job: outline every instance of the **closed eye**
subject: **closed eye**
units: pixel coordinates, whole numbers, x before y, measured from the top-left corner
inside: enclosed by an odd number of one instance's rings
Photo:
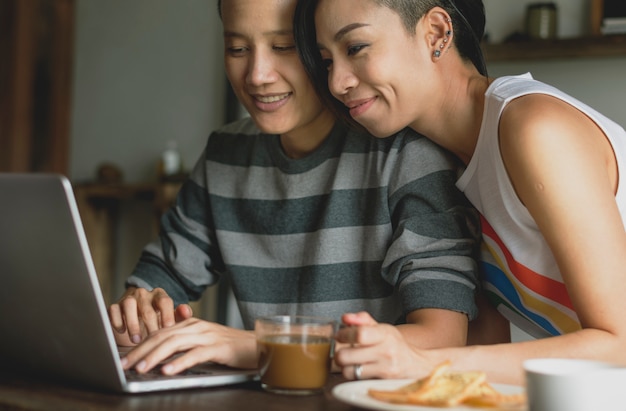
[[[366,47],[367,47],[367,44],[358,44],[350,46],[349,46],[347,50],[347,55],[350,56],[356,55],[358,53]]]
[[[227,50],[228,54],[235,57],[242,56],[249,50],[247,47],[228,47]]]
[[[278,52],[285,52],[294,51],[295,49],[295,45],[275,45],[277,46],[273,46],[273,49]]]

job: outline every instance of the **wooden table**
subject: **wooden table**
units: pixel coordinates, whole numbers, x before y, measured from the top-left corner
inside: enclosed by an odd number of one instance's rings
[[[160,411],[189,411],[193,410],[214,411],[265,411],[348,411],[356,409],[333,398],[331,392],[333,386],[345,381],[339,374],[332,374],[323,394],[308,396],[287,396],[268,393],[262,390],[259,382],[253,382],[221,387],[142,394],[114,394],[30,380],[13,376],[0,375],[0,410],[39,411],[61,410],[66,411],[108,411],[112,410],[121,411]]]

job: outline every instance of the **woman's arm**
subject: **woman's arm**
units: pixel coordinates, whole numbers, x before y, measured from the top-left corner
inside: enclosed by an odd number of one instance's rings
[[[582,325],[581,330],[560,336],[521,342],[424,350],[398,340],[406,375],[396,374],[393,378],[418,378],[428,374],[434,365],[450,359],[455,370],[485,370],[491,382],[524,384],[523,361],[529,358],[546,357],[586,358],[626,364],[626,323],[622,319],[626,304],[626,233],[615,199],[618,176],[613,151],[605,136],[591,120],[569,105],[549,96],[531,95],[515,100],[506,108],[500,124],[500,147],[506,168],[518,196],[537,223],[557,261],[573,305]],[[389,333],[383,326],[370,325],[361,342],[379,340]],[[356,363],[367,360],[364,355],[352,359]]]
[[[504,358],[520,372],[522,360],[531,357],[578,357],[626,363],[626,324],[621,318],[626,309],[626,233],[615,199],[618,176],[612,147],[597,125],[575,108],[555,98],[544,95],[531,95],[512,101],[504,112],[500,125],[500,148],[505,166],[518,196],[533,217],[555,257],[574,307],[583,327],[581,331],[558,337],[522,343],[491,347],[476,347],[463,361],[475,365],[498,364],[497,357]],[[515,372],[503,373],[494,367],[492,374],[503,380],[511,380]]]

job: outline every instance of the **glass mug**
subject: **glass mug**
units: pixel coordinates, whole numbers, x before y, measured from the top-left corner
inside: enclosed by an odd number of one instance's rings
[[[259,363],[259,374],[262,386],[267,391],[277,393],[293,395],[307,395],[321,392],[328,378],[330,372],[332,352],[336,322],[330,319],[316,317],[298,316],[275,316],[258,318],[255,322],[255,330]]]

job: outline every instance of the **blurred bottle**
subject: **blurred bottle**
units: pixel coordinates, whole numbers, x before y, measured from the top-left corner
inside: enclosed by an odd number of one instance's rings
[[[184,177],[184,172],[182,158],[178,149],[177,142],[172,140],[168,142],[166,149],[162,152],[160,161],[159,162],[159,176],[162,181],[181,181]]]

